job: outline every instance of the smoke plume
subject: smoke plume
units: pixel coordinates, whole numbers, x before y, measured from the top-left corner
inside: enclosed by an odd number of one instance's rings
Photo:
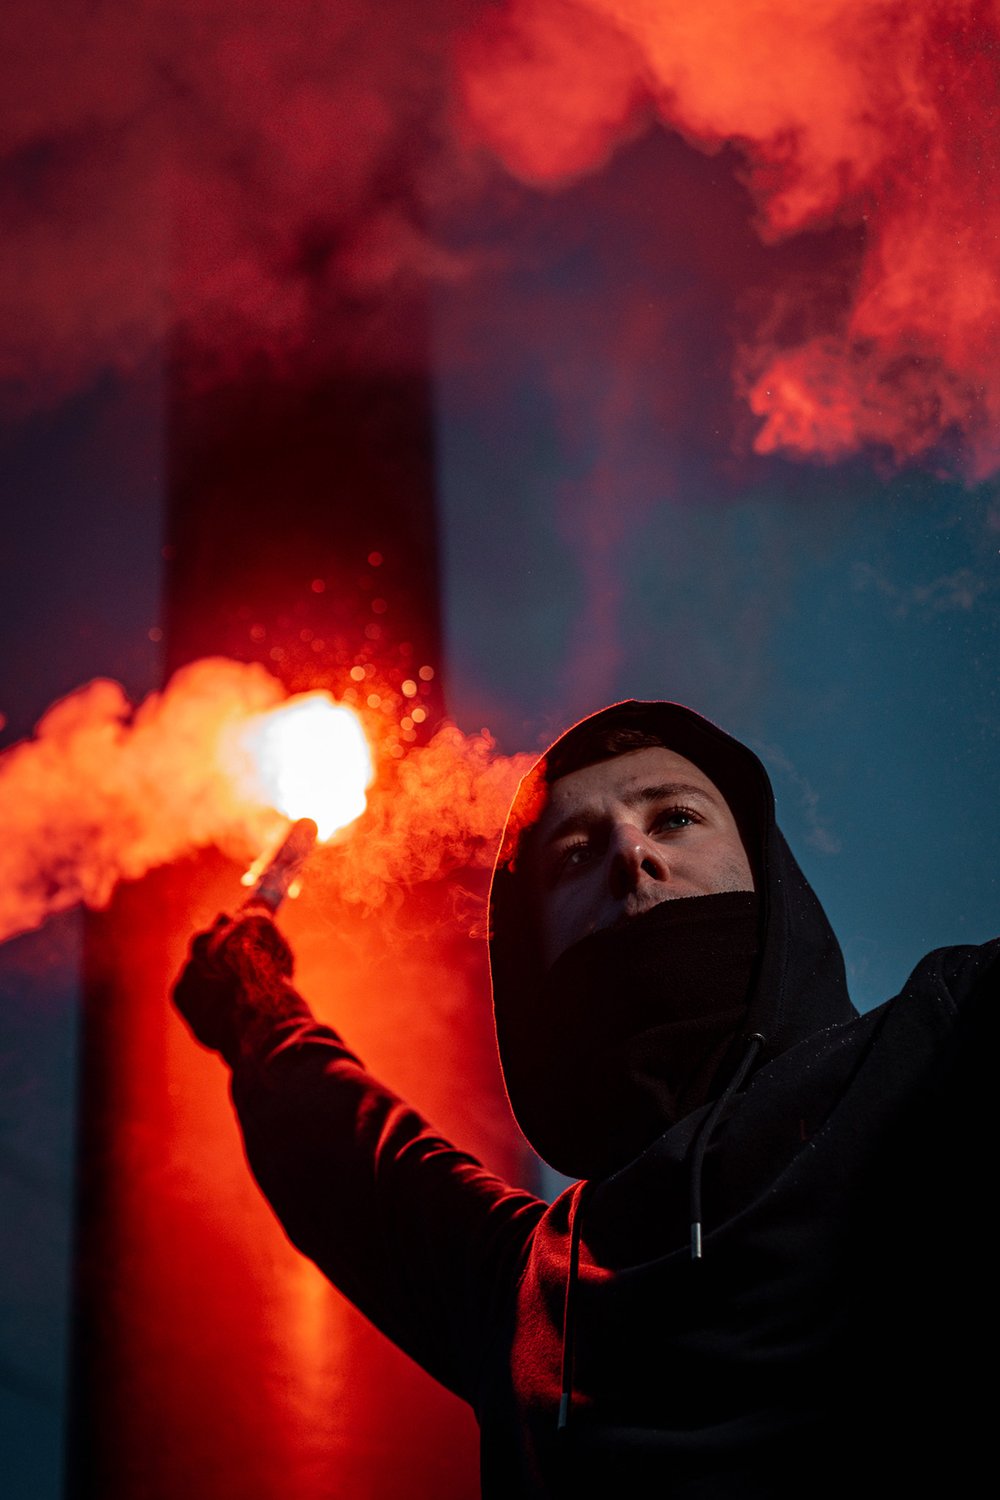
[[[760,422],[755,447],[834,459],[864,444],[880,445],[900,460],[926,454],[947,438],[964,434],[963,467],[976,479],[1000,465],[1000,258],[997,121],[1000,98],[1000,9],[990,0],[825,0],[805,7],[792,0],[709,0],[695,8],[678,0],[510,0],[470,42],[464,57],[464,93],[471,118],[512,173],[550,188],[603,164],[617,145],[634,132],[642,104],[705,153],[730,144],[741,153],[761,235],[768,243],[838,223],[865,226],[865,250],[850,300],[831,318],[804,285],[784,288],[740,355],[737,383]]]
[[[0,296],[0,394],[9,413],[59,401],[107,370],[132,371],[170,334],[198,351],[203,376],[224,379],[260,349],[292,369],[318,356],[384,364],[412,358],[384,299],[430,280],[470,279],[508,253],[505,242],[458,249],[439,228],[503,197],[502,170],[546,194],[608,166],[618,148],[657,121],[702,152],[742,161],[761,239],[771,245],[839,225],[855,227],[864,247],[851,283],[829,300],[814,275],[766,288],[767,312],[720,306],[719,320],[739,331],[734,382],[756,420],[756,449],[831,459],[871,444],[901,460],[936,456],[949,442],[972,479],[990,474],[1000,462],[1000,236],[997,231],[998,0],[989,0],[681,0],[344,0],[330,7],[303,0],[249,11],[214,0],[138,0],[130,7],[70,0],[6,6],[0,40],[5,278]],[[741,251],[704,243],[705,262]]]
[[[57,401],[108,369],[128,373],[142,363],[169,332],[196,346],[219,379],[261,350],[292,365],[306,357],[315,340],[344,357],[398,358],[392,331],[365,314],[364,297],[396,280],[448,272],[448,257],[432,247],[420,223],[427,198],[453,191],[460,156],[443,145],[450,33],[468,8],[461,0],[434,0],[416,7],[403,0],[339,0],[335,6],[292,0],[278,7],[234,7],[219,0],[138,0],[126,7],[105,1],[43,0],[6,6],[0,28],[0,97],[4,98],[3,163],[4,273],[0,304],[0,387],[14,412]]]
[[[119,883],[210,844],[246,864],[279,839],[288,824],[249,795],[235,748],[241,726],[282,704],[285,690],[263,667],[212,657],[178,671],[164,689],[133,709],[118,683],[97,679],[48,709],[32,739],[13,746],[0,757],[0,941],[43,923],[47,916],[78,904],[101,908]],[[460,866],[491,864],[507,807],[531,757],[498,756],[487,734],[470,737],[447,725],[430,740],[378,765],[357,849],[347,833],[333,869],[338,896],[371,907],[380,905],[390,887],[434,878]],[[379,725],[369,718],[366,727],[379,756]]]

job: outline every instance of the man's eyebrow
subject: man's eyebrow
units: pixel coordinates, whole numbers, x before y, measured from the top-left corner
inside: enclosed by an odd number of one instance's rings
[[[718,807],[719,799],[707,787],[685,782],[668,782],[626,789],[621,800],[629,807],[640,807],[682,796],[700,798]],[[565,837],[593,824],[594,814],[583,810],[572,814],[561,820],[544,838],[543,845],[547,847]]]

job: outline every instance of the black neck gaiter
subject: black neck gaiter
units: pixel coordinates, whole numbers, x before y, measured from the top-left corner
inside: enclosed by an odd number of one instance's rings
[[[532,1028],[533,1145],[554,1168],[573,1177],[602,1177],[628,1162],[668,1127],[713,1097],[713,1085],[724,1057],[745,1023],[758,938],[758,900],[753,892],[732,892],[664,901],[620,927],[591,934],[560,955],[542,982],[537,1022]]]

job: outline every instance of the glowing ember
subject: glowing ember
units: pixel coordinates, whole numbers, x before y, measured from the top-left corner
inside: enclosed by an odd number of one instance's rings
[[[260,798],[291,819],[310,818],[317,822],[320,840],[325,840],[358,817],[366,807],[366,791],[374,776],[370,750],[359,718],[349,707],[335,703],[329,693],[318,691],[296,697],[283,706],[254,720],[240,736],[241,746],[251,757]]]

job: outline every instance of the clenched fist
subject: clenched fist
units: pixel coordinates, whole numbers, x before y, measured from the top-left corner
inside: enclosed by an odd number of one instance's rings
[[[240,917],[219,916],[211,928],[198,934],[192,941],[189,957],[173,988],[174,1004],[200,1042],[232,1062],[238,1050],[240,1034],[247,1022],[260,1015],[288,1011],[289,989],[287,983],[293,972],[293,954],[271,919],[263,914]]]

